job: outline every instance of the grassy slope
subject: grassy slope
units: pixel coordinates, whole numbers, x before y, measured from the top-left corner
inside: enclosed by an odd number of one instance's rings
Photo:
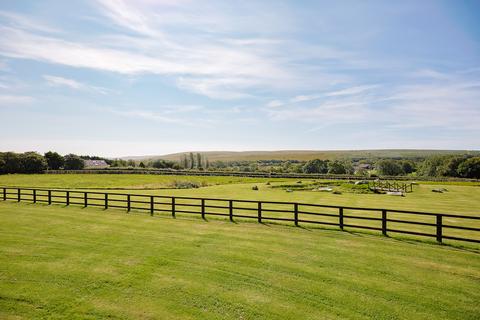
[[[0,319],[58,318],[73,319],[115,318],[172,319],[393,319],[479,319],[480,253],[441,246],[401,241],[385,238],[323,230],[308,230],[289,227],[253,224],[235,224],[217,221],[207,222],[186,219],[156,218],[135,214],[127,215],[118,211],[7,203],[1,202],[0,208]]]
[[[434,155],[461,154],[469,153],[479,155],[480,151],[452,150],[411,150],[394,149],[390,150],[350,150],[342,151],[338,150],[332,151],[296,150],[264,151],[244,151],[240,152],[224,151],[209,151],[200,153],[205,156],[211,161],[215,161],[219,160],[224,161],[259,160],[300,160],[323,159],[352,158],[393,158],[397,157],[412,158],[424,157]],[[163,155],[161,156],[148,156],[124,157],[127,159],[135,159],[139,160],[146,159],[162,159],[175,161],[179,161],[184,155],[188,156],[188,152]]]

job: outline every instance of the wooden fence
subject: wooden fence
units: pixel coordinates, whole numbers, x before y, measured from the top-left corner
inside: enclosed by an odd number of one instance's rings
[[[379,181],[375,180],[373,181],[369,181],[368,184],[370,189],[372,190],[385,191],[396,192],[400,192],[404,193],[413,192],[413,184],[411,183],[405,183],[394,181],[393,182],[387,181]]]
[[[51,204],[78,205],[85,207],[92,206],[104,208],[119,208],[127,211],[136,210],[147,211],[152,216],[156,213],[167,213],[174,217],[178,214],[189,214],[201,216],[204,220],[207,216],[223,216],[234,222],[234,218],[249,219],[254,219],[261,223],[270,221],[291,222],[296,226],[305,225],[320,225],[354,230],[363,229],[378,231],[385,235],[398,233],[422,237],[430,237],[441,243],[444,239],[480,243],[480,215],[461,215],[375,208],[367,208],[286,202],[243,200],[170,196],[94,192],[86,191],[30,188],[0,187],[0,198],[4,201],[9,200]]]

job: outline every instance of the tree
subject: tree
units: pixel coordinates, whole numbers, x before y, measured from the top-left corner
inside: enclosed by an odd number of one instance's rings
[[[403,171],[400,165],[394,160],[381,160],[376,163],[376,170],[377,168],[379,174],[382,175],[394,176],[399,175],[403,173]]]
[[[419,174],[423,176],[427,176],[432,177],[440,176],[440,169],[444,164],[446,160],[446,156],[431,156],[433,157],[429,157],[424,160],[420,167]]]
[[[189,157],[190,155],[190,169],[194,169],[195,165],[195,161],[193,153],[190,152]]]
[[[4,153],[3,154],[3,163],[4,161],[3,172],[6,173],[19,173],[24,171],[23,165],[21,159],[20,154],[19,154],[12,152],[6,152]]]
[[[69,170],[80,170],[84,168],[85,164],[83,159],[82,159],[78,156],[74,154],[69,154],[65,156],[65,160],[64,169]]]
[[[344,174],[347,172],[343,163],[337,160],[334,161],[328,163],[328,173],[331,174]]]
[[[438,167],[437,172],[438,175],[442,176],[457,177],[459,176],[458,171],[459,165],[465,161],[467,160],[467,158],[463,156],[455,156],[447,159],[445,159],[444,163]]]
[[[48,151],[50,152],[45,153],[45,157],[47,162],[48,168],[49,169],[53,170],[57,170],[64,166],[64,157],[59,154],[56,152]]]
[[[48,165],[46,159],[41,155],[35,152],[27,152],[20,156],[23,169],[23,172],[28,173],[40,173],[47,169]]]
[[[466,160],[461,163],[458,167],[458,173],[461,177],[479,179],[480,177],[480,157],[474,157]]]
[[[409,174],[415,171],[415,164],[413,161],[409,160],[401,160],[399,164],[402,169],[403,173],[408,174]]]
[[[188,167],[188,159],[185,153],[182,158],[182,166],[184,169],[188,169],[189,165]]]
[[[198,153],[196,154],[197,158],[197,168],[201,169],[202,167],[202,158],[200,153]]]
[[[139,167],[144,168],[146,167],[144,163],[142,162],[140,162]]]
[[[327,173],[328,169],[328,160],[326,161],[318,159],[314,159],[309,161],[303,166],[303,172],[306,173]]]
[[[127,166],[131,167],[135,167],[136,165],[134,160],[131,159],[127,161]]]

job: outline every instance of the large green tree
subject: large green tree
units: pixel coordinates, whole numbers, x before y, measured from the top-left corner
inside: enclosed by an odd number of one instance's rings
[[[458,169],[458,173],[461,177],[468,178],[480,179],[480,157],[474,157],[466,160],[459,164]]]
[[[21,159],[23,170],[23,172],[28,173],[40,173],[47,169],[48,166],[45,157],[35,152],[27,152],[22,155],[21,154]]]
[[[85,165],[84,160],[79,157],[78,155],[73,154],[69,154],[65,156],[65,161],[64,168],[67,170],[79,170],[83,169]]]
[[[49,151],[44,155],[48,165],[48,168],[52,170],[57,170],[64,166],[64,157],[59,154],[56,152]]]
[[[399,175],[404,173],[402,169],[402,168],[397,161],[389,159],[384,159],[386,160],[381,160],[376,163],[376,168],[379,174],[381,175],[394,176]]]
[[[327,173],[328,171],[328,160],[313,159],[305,163],[303,167],[303,172],[306,173]]]

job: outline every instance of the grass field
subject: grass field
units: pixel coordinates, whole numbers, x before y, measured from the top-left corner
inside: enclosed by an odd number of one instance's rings
[[[76,188],[80,190],[101,189],[121,189],[122,193],[215,198],[294,202],[359,207],[381,208],[476,216],[480,216],[480,187],[478,183],[448,183],[440,185],[421,183],[414,187],[414,192],[402,197],[374,194],[363,194],[345,193],[338,195],[330,193],[306,191],[287,192],[280,188],[272,188],[272,186],[288,183],[296,184],[297,180],[270,180],[272,184],[266,185],[269,180],[260,178],[165,176],[149,175],[63,174],[65,175],[12,175],[0,176],[0,185],[55,188]],[[388,228],[435,234],[435,227],[416,225],[415,226],[391,222]],[[444,236],[453,236],[480,239],[478,232],[448,228],[444,230]],[[435,223],[435,217],[415,216],[391,213],[391,218],[428,223]],[[194,189],[163,189],[171,185],[173,181],[192,181],[206,186]],[[480,220],[461,220],[454,218],[444,218],[444,224],[456,225],[480,228]],[[374,227],[381,227],[380,221],[346,219],[345,223]],[[189,210],[200,211],[200,207],[192,208],[189,204],[198,204],[198,201],[181,200],[177,202],[177,210]],[[322,222],[338,223],[337,218],[300,215],[302,218]],[[349,210],[345,214],[361,215],[367,217],[380,218],[380,212],[370,212]],[[263,217],[293,218],[293,213],[265,213]],[[292,210],[290,205],[279,206],[271,205],[263,209]],[[333,214],[339,214],[337,209],[319,209],[314,212]],[[243,210],[235,210],[236,214],[255,215],[255,211]],[[445,188],[449,191],[443,193],[432,193],[433,188]],[[157,205],[158,209],[170,210],[170,205]],[[91,200],[91,204],[102,204],[104,200]],[[242,204],[242,206],[254,208],[256,204]],[[227,210],[214,210],[210,212],[227,213]],[[125,199],[120,196],[113,196],[109,199]],[[226,205],[226,203],[216,202],[211,205]],[[252,186],[258,186],[258,191],[252,190]],[[446,243],[459,243],[446,239]],[[138,206],[148,208],[148,204]],[[301,183],[309,183],[306,179]]]
[[[478,252],[443,246],[327,230],[310,230],[285,226],[193,220],[186,218],[173,219],[134,214],[128,215],[120,211],[87,208],[35,205],[0,202],[0,318],[7,319],[300,319],[478,319],[480,312],[480,256]]]

